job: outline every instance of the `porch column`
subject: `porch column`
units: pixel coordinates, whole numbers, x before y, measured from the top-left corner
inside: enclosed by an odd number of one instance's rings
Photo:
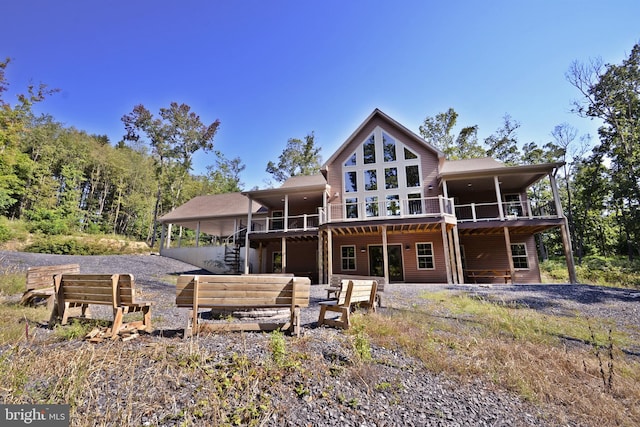
[[[464,275],[462,261],[460,242],[459,237],[457,225],[455,225],[452,230],[453,238],[453,242],[458,275],[460,285],[464,283]]]
[[[288,194],[285,194],[284,199],[284,210],[283,214],[284,218],[284,231],[287,231],[289,222],[288,219],[289,214],[288,207]]]
[[[563,216],[564,216],[562,205],[561,203],[556,180],[552,173],[548,174],[552,191],[554,202],[556,209],[557,215],[559,218]]]
[[[249,274],[249,253],[250,255],[249,235],[251,230],[252,218],[252,200],[249,196],[248,201],[248,216],[247,231],[245,234],[245,246],[244,269],[244,274]],[[235,229],[234,232],[235,234]]]
[[[389,273],[388,253],[387,242],[387,229],[386,225],[382,225],[382,235],[383,257],[383,267],[384,273],[385,283],[389,283],[390,274]]]
[[[511,246],[510,235],[508,227],[504,227],[503,229],[504,231],[505,241],[507,252],[507,256],[512,283],[512,284],[515,283],[515,269],[511,250]]]
[[[261,242],[259,243],[258,254],[258,267],[256,273],[260,273],[264,272],[264,253],[263,255],[264,250],[263,243]],[[245,259],[247,256],[247,247],[245,247]]]
[[[324,283],[323,278],[323,233],[319,229],[318,234],[317,260],[318,276],[318,283]]]
[[[499,214],[500,220],[504,220],[505,219],[504,214],[500,186],[498,176],[494,176],[494,183],[496,195],[496,197],[498,204]]]
[[[568,220],[564,215],[555,178],[552,174],[548,174],[549,177],[552,191],[558,217],[563,217],[563,224],[560,226],[563,245],[570,283],[574,284],[578,283],[575,268],[575,264],[573,256],[572,244],[569,231]]]
[[[442,181],[443,195],[445,198],[449,198],[448,193],[448,189],[447,182],[448,181],[444,180]]]
[[[181,226],[179,227],[178,244],[179,249],[181,246],[181,241],[183,233],[183,227]]]
[[[195,240],[196,238],[195,245],[197,247],[199,247],[200,233],[200,228],[201,224],[199,220],[197,223],[196,229],[196,233]],[[182,234],[182,228],[181,226],[180,235]]]
[[[161,235],[159,247],[159,252],[162,252],[162,248],[163,250],[165,248],[166,232],[166,228],[165,224],[161,224]]]
[[[573,256],[572,246],[570,237],[569,232],[568,222],[567,218],[564,218],[563,224],[560,226],[564,252],[569,276],[570,283],[574,284],[578,283],[577,277],[575,269],[575,264]]]
[[[444,251],[445,267],[447,279],[447,283],[451,285],[453,282],[452,274],[451,261],[449,256],[446,256],[449,254],[449,250],[448,237],[446,228],[446,224],[443,220],[440,224],[441,226],[441,231]]]
[[[166,247],[169,248],[170,248],[171,244],[172,223],[169,223],[167,227],[166,243]]]
[[[282,273],[286,273],[287,271],[286,267],[287,265],[287,261],[286,263],[287,257],[287,250],[286,237],[282,237],[281,240],[281,257],[282,269]]]
[[[453,242],[452,230],[447,228],[447,235],[449,250],[449,258],[452,265],[452,278],[454,284],[459,284],[458,272],[455,254],[455,246]]]
[[[331,228],[327,228],[327,280],[330,285],[333,274],[333,266],[332,243],[332,232]]]

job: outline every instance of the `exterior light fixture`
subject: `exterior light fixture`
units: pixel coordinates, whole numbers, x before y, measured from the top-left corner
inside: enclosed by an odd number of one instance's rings
[[[405,250],[410,250],[410,248],[411,248],[409,244],[406,244],[405,246]]]
[[[366,248],[365,246],[361,246],[360,248],[360,252],[364,253],[365,251],[366,253]]]
[[[428,185],[428,189],[429,191],[433,190],[433,185],[431,184]]]

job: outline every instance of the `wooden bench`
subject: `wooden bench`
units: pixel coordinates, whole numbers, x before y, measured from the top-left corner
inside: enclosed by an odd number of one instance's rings
[[[59,320],[62,325],[67,324],[70,314],[70,307],[81,306],[82,317],[86,317],[86,309],[91,304],[112,306],[113,312],[113,323],[109,331],[111,335],[115,335],[125,328],[135,328],[141,330],[151,331],[151,317],[150,312],[151,302],[137,300],[137,291],[133,275],[129,274],[64,274],[55,276],[54,281],[56,301],[51,314],[50,325],[56,324]],[[142,312],[143,320],[125,323],[123,318],[126,313]]]
[[[377,280],[343,280],[341,284],[342,291],[340,293],[337,300],[320,302],[320,310],[318,326],[325,324],[346,329],[350,328],[350,312],[357,306],[364,307],[371,311],[376,311]],[[341,316],[336,319],[325,319],[327,311],[339,313]]]
[[[464,270],[469,280],[473,280],[473,283],[476,284],[478,279],[503,279],[506,285],[510,279],[513,284],[512,276],[510,270],[503,270],[487,269],[482,270]]]
[[[27,305],[36,303],[43,300],[47,300],[47,308],[51,310],[53,308],[55,287],[54,284],[54,276],[58,274],[71,273],[80,273],[80,268],[78,264],[66,264],[62,265],[28,267],[26,274],[26,290],[21,299],[20,304]]]
[[[310,293],[310,282],[309,278],[268,275],[181,275],[178,279],[176,289],[176,303],[178,307],[191,309],[184,336],[186,338],[203,330],[218,331],[259,331],[281,329],[299,336],[301,328],[300,309],[309,305]],[[237,311],[268,308],[286,309],[290,311],[288,320],[283,322],[278,321],[250,322],[240,321],[231,323],[227,321],[223,322],[199,322],[199,309],[226,310],[233,310]]]
[[[331,278],[330,285],[326,288],[327,294],[327,299],[338,299],[340,292],[342,289],[342,283],[348,280],[375,280],[377,283],[376,302],[380,307],[382,303],[382,297],[381,293],[384,292],[385,278],[376,276],[345,275],[334,274]]]

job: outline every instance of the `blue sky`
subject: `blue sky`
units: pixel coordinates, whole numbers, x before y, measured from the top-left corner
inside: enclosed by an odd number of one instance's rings
[[[114,0],[110,1],[22,0],[3,4],[0,31],[0,56],[13,58],[6,74],[11,84],[10,101],[30,83],[44,83],[61,91],[36,107],[38,113],[49,113],[60,122],[94,134],[106,134],[114,144],[125,134],[120,118],[141,103],[154,113],[174,101],[190,105],[206,124],[218,119],[222,122],[214,143],[228,158],[239,156],[247,167],[241,176],[245,189],[265,186],[267,161],[276,161],[290,137],[302,138],[312,130],[326,160],[376,107],[416,132],[425,118],[452,107],[459,113],[458,126],[478,125],[481,141],[500,127],[505,112],[521,123],[518,136],[521,143],[550,141],[554,125],[566,122],[595,137],[596,123],[570,114],[571,101],[578,97],[577,90],[566,81],[565,74],[573,60],[584,62],[599,56],[607,63],[620,63],[640,40],[640,3],[636,0],[589,1],[565,0],[543,1],[363,1],[333,0],[315,1],[243,0],[214,1]],[[196,172],[203,173],[205,165],[214,163],[211,156],[199,155]]]

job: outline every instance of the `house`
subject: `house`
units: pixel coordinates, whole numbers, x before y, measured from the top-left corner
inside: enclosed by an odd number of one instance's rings
[[[533,283],[541,281],[535,238],[536,234],[549,229],[560,229],[571,282],[576,282],[567,222],[562,210],[554,176],[561,163],[520,166],[507,166],[491,158],[450,161],[437,149],[377,108],[327,160],[318,175],[292,177],[279,188],[197,197],[159,219],[164,226],[160,254],[180,259],[217,273],[290,273],[312,277],[313,283],[328,283],[333,274],[384,276],[388,283],[463,283],[473,280],[496,282]],[[548,180],[553,194],[553,201],[543,206],[532,204],[527,197],[527,190],[541,180]],[[171,225],[196,230],[196,247],[177,247]],[[201,232],[212,237],[212,244],[202,245]]]

